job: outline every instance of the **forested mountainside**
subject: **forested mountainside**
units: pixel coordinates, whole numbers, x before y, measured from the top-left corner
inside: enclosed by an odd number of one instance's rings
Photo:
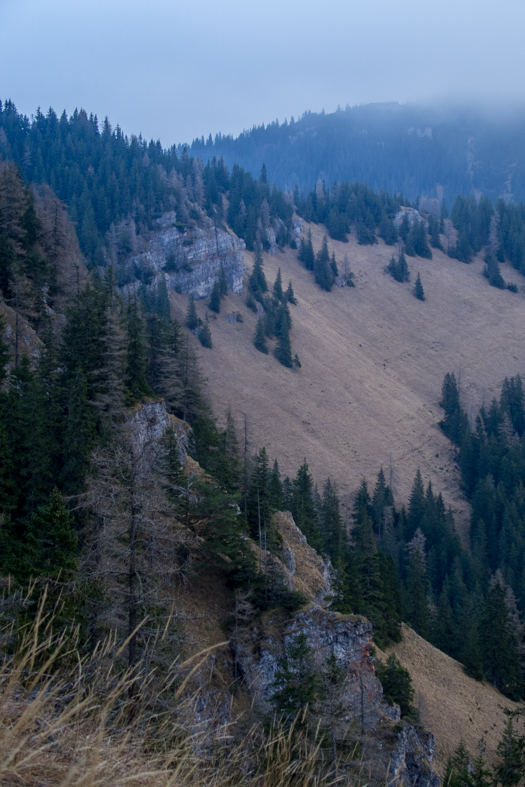
[[[513,365],[499,402],[481,413],[475,438],[466,418],[455,377],[448,374],[440,397],[436,375],[454,347],[436,318],[438,293],[448,292],[451,323],[462,321],[469,286],[476,295],[477,312],[490,323],[490,308],[514,322],[522,317],[523,223],[522,207],[458,197],[451,209],[428,202],[414,207],[358,184],[316,188],[302,199],[269,187],[265,168],[257,179],[216,159],[208,170],[209,183],[222,172],[223,186],[208,205],[200,189],[206,171],[197,160],[152,148],[158,157],[150,183],[150,147],[81,114],[59,120],[52,112],[29,123],[8,103],[2,115],[15,123],[10,139],[26,139],[31,155],[44,162],[42,129],[56,146],[32,185],[9,160],[0,163],[0,265],[4,330],[1,344],[0,437],[0,559],[7,720],[14,713],[10,701],[40,665],[60,696],[57,721],[69,711],[71,677],[60,685],[60,675],[87,663],[96,679],[90,690],[80,667],[78,709],[87,691],[94,708],[102,695],[123,747],[129,722],[144,754],[164,748],[161,717],[187,719],[176,741],[190,741],[196,722],[217,733],[235,720],[236,702],[268,724],[248,737],[252,748],[238,769],[270,767],[262,749],[288,738],[288,756],[327,781],[341,768],[350,783],[359,783],[358,754],[378,767],[373,780],[433,784],[431,740],[416,729],[409,675],[392,659],[378,671],[388,703],[399,703],[401,711],[385,705],[371,658],[372,638],[383,648],[400,641],[403,622],[462,663],[471,677],[489,681],[509,699],[523,699],[521,448],[525,410],[521,380]],[[288,443],[289,423],[266,424],[254,443],[262,378],[273,396],[272,417],[288,405],[300,413],[319,372],[313,362],[320,334],[327,334],[336,357],[324,350],[322,402],[330,402],[331,377],[344,376],[344,399],[331,412],[325,435],[348,429],[373,446],[374,390],[387,384],[384,340],[362,347],[372,322],[350,322],[367,298],[367,275],[390,326],[407,324],[414,348],[437,328],[443,351],[420,366],[443,409],[441,451],[449,438],[460,445],[465,494],[481,499],[469,533],[457,534],[453,513],[439,489],[418,471],[397,481],[411,492],[396,502],[396,467],[381,468],[385,453],[364,462],[352,448],[359,469],[350,504],[343,507],[338,482],[314,455],[308,419]],[[54,177],[67,192],[70,173],[88,214],[103,195],[114,194],[85,263],[64,204],[42,180]],[[404,418],[423,401],[415,378],[401,386],[394,373],[388,388],[397,425],[401,399]],[[218,368],[229,379],[222,392],[212,378],[208,388],[215,406],[230,398],[224,422],[216,419],[206,395],[205,374],[213,378]],[[495,350],[500,366],[490,369],[492,387],[495,373],[522,344],[512,330]],[[403,437],[414,460],[422,434],[378,421],[375,428]],[[352,364],[337,366],[348,345],[355,360],[371,352],[365,377]],[[244,289],[243,247],[253,247],[253,266]],[[134,184],[142,198],[135,204],[115,198]],[[107,700],[106,666],[122,680]],[[338,440],[323,449],[342,461]],[[460,754],[450,767],[462,785]],[[306,297],[313,298],[310,324],[304,318]],[[507,288],[498,264],[510,262]],[[66,649],[50,672],[48,656]],[[196,619],[217,635],[208,642]],[[505,740],[521,745],[512,724]],[[186,766],[206,773],[206,759]],[[347,411],[349,387],[359,406]],[[487,532],[507,545],[494,549]],[[281,726],[270,727],[271,712],[278,714]],[[301,740],[310,748],[301,754],[293,747]],[[486,279],[478,274],[484,250]],[[285,473],[274,457],[287,456]],[[495,512],[484,525],[479,513]],[[90,135],[89,156],[81,141]]]
[[[525,122],[524,110],[484,112],[478,109],[452,108],[447,109],[387,103],[353,106],[330,114],[307,112],[301,117],[280,123],[276,121],[244,132],[236,138],[219,134],[213,138],[193,140],[190,152],[206,161],[214,156],[223,157],[230,168],[235,162],[256,176],[264,162],[280,187],[291,190],[297,185],[301,193],[309,190],[319,178],[328,185],[344,180],[364,182],[373,189],[401,193],[413,201],[418,195],[447,200],[449,206],[457,195],[481,194],[495,200],[501,197],[519,202],[525,198],[525,164],[522,145]]]

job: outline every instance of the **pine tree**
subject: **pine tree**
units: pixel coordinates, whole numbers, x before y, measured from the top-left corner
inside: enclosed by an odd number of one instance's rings
[[[218,282],[219,288],[219,293],[221,298],[228,296],[228,284],[224,268],[222,264],[221,264]]]
[[[425,296],[419,272],[418,272],[416,280],[413,291],[414,296],[423,302],[425,300]]]
[[[485,600],[480,626],[480,638],[484,670],[488,680],[505,695],[516,698],[521,696],[519,658],[516,640],[511,628],[503,590],[500,583],[496,582],[489,591]]]
[[[297,300],[294,293],[292,285],[292,281],[290,280],[286,291],[284,297],[287,302],[293,305],[297,305]]]
[[[269,290],[263,268],[263,261],[261,247],[259,243],[255,249],[254,260],[254,264],[253,269],[248,281],[248,288],[255,300],[262,302],[262,295]]]
[[[406,586],[407,599],[406,606],[407,619],[414,630],[423,637],[428,637],[430,623],[430,614],[427,597],[428,587],[428,579],[426,570],[425,549],[425,538],[419,528],[407,547],[409,559]]]
[[[32,518],[28,534],[29,547],[25,557],[31,562],[27,567],[27,577],[36,574],[65,582],[72,578],[77,568],[77,537],[74,532],[72,519],[56,486],[51,493],[48,503],[39,507]]]
[[[330,266],[330,259],[327,242],[327,237],[324,236],[321,248],[315,257],[314,268],[314,275],[316,283],[323,289],[329,291],[331,290],[333,283],[334,276]]]
[[[299,260],[303,263],[306,269],[312,271],[314,270],[315,256],[312,241],[311,230],[309,227],[307,239],[301,238],[298,256]]]
[[[211,332],[208,319],[206,314],[206,319],[202,328],[200,329],[198,337],[201,345],[205,348],[211,349],[213,345],[212,344],[212,339]]]
[[[432,259],[432,253],[427,241],[427,236],[424,222],[421,220],[419,221],[415,221],[411,231],[414,250],[417,255],[425,258]]]
[[[403,250],[401,250],[397,262],[394,257],[392,257],[389,264],[386,268],[387,272],[389,272],[396,281],[403,282],[409,281],[410,275]]]
[[[286,655],[281,660],[272,685],[275,689],[271,701],[277,713],[290,721],[298,718],[301,712],[307,707],[311,714],[314,710],[319,691],[319,682],[313,664],[313,655],[304,632],[300,632],[286,650]]]
[[[216,313],[220,313],[221,297],[220,285],[218,281],[216,281],[213,286],[208,307],[209,305],[210,310]]]
[[[127,345],[125,375],[126,397],[126,404],[130,405],[153,393],[147,381],[146,372],[147,368],[146,351],[144,332],[144,325],[139,310],[137,299],[133,298],[128,305],[126,322],[127,332]]]
[[[280,302],[284,300],[284,295],[282,285],[282,281],[281,270],[279,267],[276,279],[273,286],[273,295],[276,300]]]
[[[412,686],[412,680],[409,671],[403,667],[393,653],[388,658],[385,664],[379,663],[376,668],[376,673],[383,687],[383,696],[387,703],[391,705],[395,703],[399,705],[402,718],[411,717],[415,711],[412,705],[414,694]]]
[[[188,309],[185,322],[187,328],[192,331],[193,331],[203,323],[197,315],[194,296],[190,293],[188,304]]]
[[[274,352],[274,355],[281,364],[288,368],[293,368],[293,361],[291,351],[291,343],[289,335],[289,331],[287,328],[282,330],[277,342]]]
[[[268,347],[266,342],[265,329],[265,321],[263,317],[260,317],[257,322],[256,329],[254,337],[254,345],[256,349],[263,353],[268,354]]]
[[[494,768],[494,783],[503,787],[514,787],[521,781],[525,774],[525,750],[523,738],[518,737],[514,729],[513,721],[511,716],[507,721],[496,751],[500,761]]]
[[[305,459],[298,471],[297,475],[292,484],[292,494],[290,504],[291,511],[296,524],[305,536],[309,545],[315,549],[320,551],[322,544],[322,540],[316,522],[316,514],[313,502],[313,480],[309,472],[308,464]]]
[[[498,260],[494,255],[487,252],[485,256],[485,267],[483,273],[488,280],[491,286],[501,289],[505,289],[506,286],[500,270]]]

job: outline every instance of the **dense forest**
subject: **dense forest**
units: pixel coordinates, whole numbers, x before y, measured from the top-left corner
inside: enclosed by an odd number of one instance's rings
[[[178,156],[175,146],[165,151],[160,143],[126,136],[118,126],[114,130],[107,119],[100,125],[97,117],[77,110],[69,118],[64,112],[59,118],[51,108],[45,116],[39,110],[31,120],[18,113],[12,101],[6,101],[0,108],[0,156],[17,163],[24,179],[35,184],[46,183],[68,207],[69,217],[76,226],[81,249],[91,265],[106,265],[104,248],[116,233],[120,256],[124,256],[131,251],[129,228],[122,224],[124,219],[133,219],[138,233],[147,231],[164,211],[176,211],[179,230],[183,231],[205,215],[220,225],[225,220],[252,250],[257,238],[266,249],[268,241],[264,231],[270,224],[274,227],[278,244],[292,241],[291,226],[292,207],[281,189],[269,185],[265,168],[258,179],[236,165],[229,174],[222,159],[213,159],[204,166],[201,159],[190,156],[185,148]],[[228,206],[226,214],[223,197],[228,196]]]
[[[331,114],[307,112],[300,118],[274,122],[247,130],[236,138],[219,134],[194,140],[189,150],[206,161],[214,156],[223,156],[228,167],[236,163],[256,175],[264,162],[279,185],[291,191],[296,185],[303,194],[319,179],[330,186],[337,181],[364,182],[373,190],[403,193],[413,201],[418,196],[443,199],[450,205],[458,195],[466,196],[476,190],[495,201],[501,196],[518,201],[525,199],[525,176],[522,145],[525,122],[523,112],[518,110],[513,115],[484,112],[478,109],[436,108],[386,103],[348,107]]]

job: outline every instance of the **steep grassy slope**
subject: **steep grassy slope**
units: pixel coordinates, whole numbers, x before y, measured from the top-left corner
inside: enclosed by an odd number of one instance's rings
[[[403,626],[403,641],[387,651],[389,655],[393,652],[404,667],[408,669],[411,675],[415,692],[413,705],[419,710],[421,721],[424,727],[434,733],[436,740],[437,768],[442,771],[448,757],[453,754],[462,737],[468,749],[474,757],[479,753],[479,744],[482,738],[486,747],[485,756],[490,763],[494,762],[496,750],[506,719],[502,708],[517,708],[517,704],[504,697],[488,683],[480,683],[465,675],[459,663],[435,648],[409,628]],[[378,657],[382,660],[385,655],[378,651]]]
[[[401,285],[383,271],[392,254],[392,246],[358,246],[354,235],[348,244],[329,241],[339,263],[347,252],[357,288],[324,292],[314,283],[312,275],[301,266],[292,250],[263,258],[270,287],[280,266],[285,286],[291,278],[299,304],[293,308],[292,351],[298,353],[303,367],[294,373],[252,347],[256,316],[244,305],[244,297],[229,295],[216,321],[211,322],[214,349],[201,352],[214,410],[221,417],[230,406],[240,430],[246,412],[250,452],[265,445],[285,474],[294,474],[305,456],[318,484],[329,475],[346,495],[355,489],[363,475],[372,482],[382,464],[399,502],[406,502],[417,467],[454,508],[460,530],[464,528],[469,509],[460,491],[453,451],[437,425],[443,414],[438,405],[444,373],[453,370],[460,379],[462,399],[471,413],[494,394],[503,378],[525,370],[525,347],[522,337],[525,309],[522,277],[507,266],[501,266],[504,277],[521,288],[517,294],[492,288],[481,274],[483,263],[479,258],[467,266],[435,250],[433,260],[408,259],[412,282]],[[173,295],[174,314],[183,321],[188,301],[184,295]],[[422,302],[413,297],[412,286],[418,271],[421,275],[427,301]],[[315,249],[321,245],[324,227],[311,225]],[[237,309],[245,322],[230,324],[222,317]],[[205,314],[205,302],[198,302],[199,313]]]

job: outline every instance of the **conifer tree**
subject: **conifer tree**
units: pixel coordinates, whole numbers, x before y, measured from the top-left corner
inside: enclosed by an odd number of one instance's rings
[[[415,221],[411,232],[414,251],[418,256],[430,259],[432,258],[432,253],[427,241],[427,236],[424,222],[421,220],[419,221]]]
[[[301,238],[298,256],[299,260],[303,263],[306,269],[312,271],[314,270],[315,256],[312,241],[311,230],[309,227],[307,239]]]
[[[224,268],[222,264],[221,264],[218,282],[219,288],[219,293],[221,298],[228,296],[228,284]]]
[[[292,281],[290,280],[284,297],[287,302],[293,305],[297,305],[297,300],[294,293],[292,285]]]
[[[379,663],[376,669],[377,675],[383,687],[384,699],[391,705],[395,703],[399,705],[402,718],[410,717],[414,711],[412,704],[414,693],[412,686],[412,680],[409,671],[403,667],[393,653],[388,658],[385,664]]]
[[[401,250],[397,262],[394,257],[392,257],[389,264],[386,269],[396,281],[403,282],[409,281],[410,277],[409,270],[403,250]]]
[[[188,309],[185,322],[187,328],[193,331],[200,326],[202,322],[198,316],[196,309],[194,295],[190,293],[188,303]]]
[[[503,590],[500,583],[496,582],[486,595],[480,626],[480,638],[484,671],[489,681],[503,693],[510,697],[521,697],[519,659],[516,640],[511,628]]]
[[[131,405],[143,398],[153,393],[147,381],[146,373],[147,367],[144,327],[136,297],[128,303],[126,324],[127,332],[127,345],[125,375],[126,397],[126,404]]]
[[[211,332],[208,319],[206,314],[206,319],[201,329],[200,329],[198,338],[202,346],[211,350],[212,346],[212,339]]]
[[[488,280],[491,286],[501,289],[505,289],[505,282],[501,274],[498,261],[494,255],[487,252],[485,256],[485,267],[483,273]]]
[[[282,285],[282,281],[281,268],[279,268],[276,279],[273,286],[273,295],[276,300],[280,302],[284,300],[284,295]]]
[[[213,286],[208,307],[209,305],[210,310],[218,314],[220,311],[221,298],[220,285],[218,281],[216,281]]]
[[[329,291],[331,290],[333,283],[333,273],[330,267],[330,259],[327,242],[327,237],[324,236],[321,248],[315,257],[314,268],[314,275],[316,283],[323,289]]]
[[[298,718],[302,710],[307,706],[310,712],[314,711],[319,689],[319,684],[313,663],[313,655],[304,632],[300,632],[287,648],[285,657],[281,660],[272,685],[275,689],[271,700],[276,712],[290,721]]]
[[[429,634],[430,620],[430,614],[427,597],[428,587],[428,579],[426,570],[425,549],[425,539],[420,529],[417,529],[413,538],[407,547],[409,557],[406,587],[407,595],[406,607],[407,619],[414,630],[421,636],[426,638]]]
[[[322,540],[316,522],[316,514],[313,502],[313,481],[305,458],[303,463],[299,469],[297,475],[292,484],[292,491],[290,504],[293,517],[295,522],[301,531],[305,536],[310,546],[319,551],[322,546]]]
[[[263,268],[263,261],[261,248],[260,244],[257,244],[254,256],[254,264],[253,269],[248,281],[248,288],[255,300],[262,302],[262,296],[269,290]]]
[[[265,329],[265,321],[263,317],[260,317],[257,322],[256,329],[254,337],[254,345],[256,349],[263,353],[268,354],[268,347],[266,342]]]
[[[59,490],[55,487],[51,493],[47,504],[40,506],[34,514],[29,528],[28,539],[29,544],[26,559],[29,558],[30,564],[26,566],[28,576],[38,575],[55,579],[65,582],[72,578],[77,568],[77,544],[78,540],[73,530],[73,524],[71,516],[65,505]]]
[[[278,338],[274,353],[279,362],[287,368],[293,368],[293,361],[291,351],[291,343],[289,335],[289,330],[286,326],[281,332]]]
[[[419,272],[418,272],[416,280],[413,291],[414,296],[423,302],[425,300],[425,296],[424,291]]]

